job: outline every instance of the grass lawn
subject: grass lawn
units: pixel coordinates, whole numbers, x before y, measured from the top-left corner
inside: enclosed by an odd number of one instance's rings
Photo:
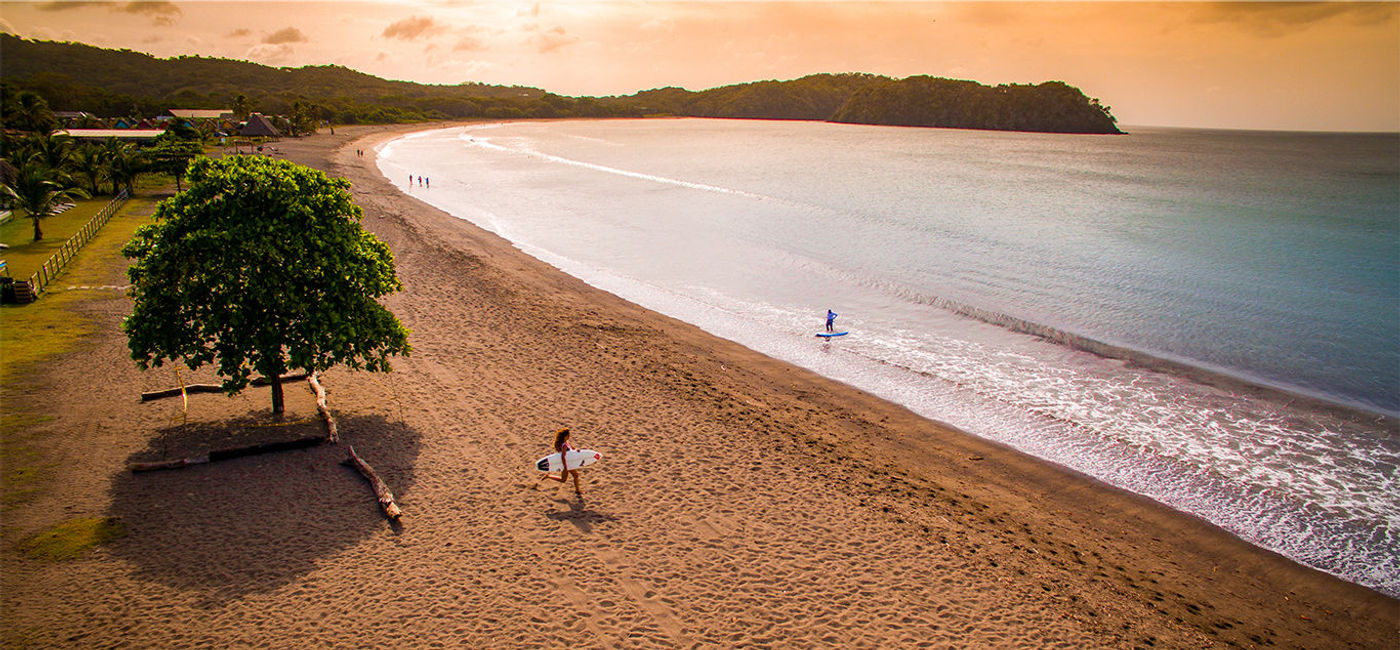
[[[77,202],[74,207],[64,212],[41,220],[40,226],[45,238],[37,242],[33,240],[33,222],[19,210],[13,217],[0,226],[0,242],[8,246],[7,250],[0,251],[0,258],[8,263],[11,276],[17,279],[28,279],[67,239],[73,235],[110,201],[112,197],[100,197]]]
[[[90,329],[84,318],[69,309],[71,303],[84,297],[82,293],[59,291],[44,293],[36,302],[25,305],[0,305],[0,385],[9,385],[27,364],[67,350]],[[149,222],[156,199],[149,196],[138,196],[125,204],[112,218],[82,249],[58,278],[54,285],[102,285],[114,282],[125,283],[125,278],[112,272],[114,265],[126,266],[119,251],[138,227]],[[35,268],[51,253],[37,253],[32,249],[50,246],[50,237],[40,242],[28,244],[24,256],[13,259],[33,259]],[[68,212],[86,211],[89,217],[106,203],[98,200],[90,206],[79,205]],[[85,223],[87,219],[72,219],[72,230]],[[54,236],[52,245],[55,249],[63,240]],[[7,261],[15,252],[15,248],[5,252]],[[11,272],[16,278],[21,277],[17,268]],[[56,221],[64,215],[60,215],[45,221]]]
[[[0,225],[0,243],[10,246],[8,250],[0,250],[0,258],[7,262],[11,277],[17,280],[26,280],[74,234],[106,205],[112,200],[112,196],[101,196],[76,202],[74,207],[62,213],[43,219],[40,225],[44,238],[36,243],[33,239],[32,221],[17,210],[11,219]],[[174,191],[174,178],[163,174],[143,174],[136,183],[136,197],[165,196]]]

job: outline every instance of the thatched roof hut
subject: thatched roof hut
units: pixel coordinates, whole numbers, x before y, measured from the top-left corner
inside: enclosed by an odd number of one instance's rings
[[[271,123],[266,117],[259,113],[252,113],[246,123],[240,131],[240,135],[244,136],[263,137],[279,137],[280,133]]]

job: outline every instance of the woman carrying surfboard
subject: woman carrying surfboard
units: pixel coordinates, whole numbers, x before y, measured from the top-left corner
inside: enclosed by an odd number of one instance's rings
[[[569,444],[570,431],[567,427],[557,430],[553,447],[560,456],[561,461],[565,461],[568,457],[568,452],[576,449]],[[576,494],[583,496],[579,480],[579,471],[575,469],[568,469],[568,462],[563,462],[560,476],[556,477],[547,472],[542,478],[552,479],[562,483],[566,482],[568,476],[572,474]]]

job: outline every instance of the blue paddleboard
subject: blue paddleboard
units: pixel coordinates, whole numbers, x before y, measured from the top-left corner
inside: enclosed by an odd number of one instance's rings
[[[817,333],[816,336],[823,338],[828,338],[843,336],[849,333],[848,331],[841,331],[843,332],[829,333]]]

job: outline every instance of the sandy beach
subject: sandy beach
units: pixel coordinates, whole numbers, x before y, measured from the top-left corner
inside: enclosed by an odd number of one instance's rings
[[[313,398],[303,382],[289,387],[287,420],[271,419],[266,389],[251,388],[238,396],[192,395],[186,425],[177,400],[140,403],[139,392],[174,386],[172,370],[138,371],[117,328],[131,301],[109,290],[74,303],[97,332],[3,395],[33,415],[26,442],[50,473],[35,496],[6,508],[0,584],[4,647],[729,648],[733,647],[1168,648],[1230,647],[1393,648],[1400,644],[1400,602],[1256,548],[1198,519],[938,424],[861,391],[774,360],[602,292],[516,250],[509,243],[402,193],[378,174],[372,155],[375,143],[421,127],[354,127],[276,144],[280,156],[350,179],[367,228],[391,246],[405,290],[385,301],[411,332],[412,351],[388,376],[334,369],[323,376],[344,442],[163,472],[132,474],[126,463],[194,455],[215,448],[315,434]],[[78,558],[60,562],[26,557],[19,542],[63,520],[119,517],[127,534]],[[572,428],[575,443],[607,454],[584,473],[584,497],[556,482],[539,483],[531,462],[548,452],[555,428]],[[392,488],[405,515],[391,526],[358,473],[341,465],[350,443]],[[113,284],[124,284],[124,259],[97,260]],[[214,382],[208,368],[184,380]]]

